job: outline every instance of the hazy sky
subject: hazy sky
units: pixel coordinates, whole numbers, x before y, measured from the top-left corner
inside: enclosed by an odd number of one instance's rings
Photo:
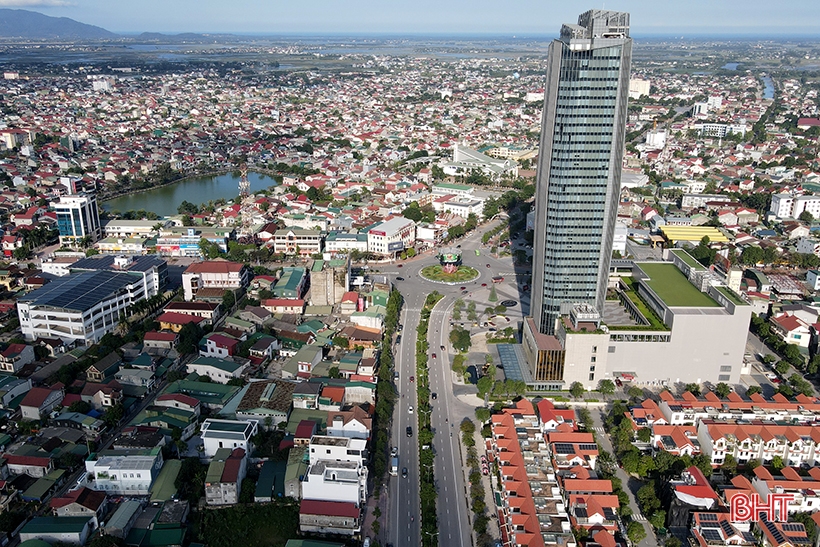
[[[820,7],[817,0],[630,0],[582,3],[553,0],[519,0],[512,2],[481,0],[415,0],[398,2],[394,0],[46,0],[0,0],[0,7],[17,7],[35,10],[53,16],[65,16],[117,32],[217,32],[279,34],[302,33],[425,33],[448,34],[455,33],[532,34],[556,36],[562,22],[575,22],[579,13],[592,8],[604,8],[631,12],[632,35],[653,34],[680,35],[695,34],[820,35]]]

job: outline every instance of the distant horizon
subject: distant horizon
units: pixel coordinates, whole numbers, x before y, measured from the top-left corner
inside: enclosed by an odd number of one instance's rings
[[[375,0],[304,0],[299,3],[272,3],[268,0],[235,0],[229,4],[212,0],[142,0],[138,3],[113,3],[109,0],[0,0],[0,7],[33,11],[49,16],[66,17],[125,36],[133,36],[144,32],[170,34],[189,33],[252,36],[487,36],[558,37],[562,23],[575,23],[579,15],[590,9],[597,9],[596,2],[580,6],[554,0],[522,0],[512,9],[499,10],[497,3],[489,0],[457,0],[445,3],[434,0],[418,0],[411,6]],[[820,37],[820,11],[813,0],[797,0],[776,4],[763,0],[689,0],[685,2],[657,2],[653,0],[620,0],[607,2],[602,9],[629,12],[632,37],[660,38],[701,37],[768,39],[812,39]]]
[[[369,31],[325,32],[304,31],[280,32],[241,32],[219,31],[118,31],[105,29],[122,37],[133,38],[145,34],[159,34],[172,37],[185,34],[266,38],[289,37],[316,38],[347,38],[351,39],[364,38],[398,39],[403,38],[495,38],[553,40],[557,38],[557,34],[502,32],[472,32],[468,31],[458,32],[373,32]],[[633,32],[629,35],[634,39],[664,39],[685,41],[691,39],[705,39],[784,40],[820,40],[820,28],[812,33],[799,34],[777,33],[771,31],[767,34],[748,32],[726,33],[721,34],[709,31],[668,33],[664,32]]]

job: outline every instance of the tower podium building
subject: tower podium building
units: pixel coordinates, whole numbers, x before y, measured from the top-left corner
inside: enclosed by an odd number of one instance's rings
[[[629,13],[602,10],[591,10],[579,16],[578,24],[564,24],[559,39],[550,44],[537,176],[534,254],[532,288],[532,315],[538,331],[545,334],[555,334],[558,317],[578,304],[588,304],[600,309],[605,299],[619,194],[629,87],[632,41],[629,35]]]
[[[535,390],[566,390],[576,381],[587,389],[595,389],[601,381],[619,379],[641,385],[668,385],[691,382],[738,383],[744,370],[743,357],[752,307],[683,249],[666,249],[664,262],[631,262],[610,278],[610,267],[620,189],[630,75],[632,41],[629,35],[629,14],[615,11],[591,10],[579,16],[578,24],[565,24],[549,48],[536,190],[531,314],[524,322],[521,346],[498,347],[503,368]]]

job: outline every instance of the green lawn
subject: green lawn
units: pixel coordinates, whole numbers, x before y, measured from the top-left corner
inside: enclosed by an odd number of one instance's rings
[[[692,268],[699,270],[703,270],[707,269],[700,263],[696,260],[683,249],[674,249],[669,251],[681,259],[685,263]]]
[[[670,263],[640,263],[639,266],[651,279],[646,283],[668,307],[719,307],[718,303],[706,294],[695,288],[677,267]]]
[[[422,277],[435,281],[452,282],[461,282],[472,281],[478,277],[478,271],[473,268],[466,266],[459,266],[458,270],[452,274],[445,273],[440,265],[433,266],[428,266],[422,269],[421,272]]]

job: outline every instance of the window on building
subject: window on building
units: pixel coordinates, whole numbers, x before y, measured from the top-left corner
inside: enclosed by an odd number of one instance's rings
[[[597,353],[597,346],[592,346],[591,352],[594,354],[595,353]]]
[[[593,381],[594,379],[594,373],[590,373],[589,376],[589,381]]]
[[[719,375],[718,377],[718,381],[722,382],[726,382],[730,381],[730,375]]]
[[[720,367],[720,372],[731,372],[732,368],[732,366],[730,365],[723,365],[721,366]]]

